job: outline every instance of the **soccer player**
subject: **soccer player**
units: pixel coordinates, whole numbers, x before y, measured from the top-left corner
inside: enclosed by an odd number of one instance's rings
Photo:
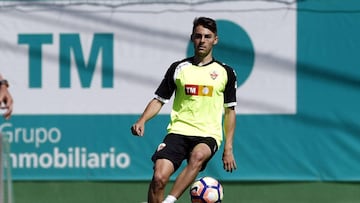
[[[3,115],[7,120],[10,119],[12,113],[13,107],[13,100],[11,95],[9,91],[8,90],[9,85],[7,80],[3,78],[3,77],[0,73],[0,108],[2,109],[6,109]]]
[[[131,128],[132,134],[138,136],[144,136],[145,123],[157,114],[164,104],[168,102],[175,91],[175,95],[171,115],[171,120],[168,126],[168,133],[153,155],[154,169],[153,175],[148,192],[148,203],[174,203],[195,179],[200,171],[204,170],[208,161],[218,149],[221,143],[224,129],[225,143],[223,155],[223,166],[226,171],[231,172],[237,168],[233,152],[233,139],[235,127],[236,85],[236,75],[232,68],[214,59],[212,55],[213,47],[218,41],[216,22],[212,18],[200,17],[194,19],[191,37],[195,51],[194,56],[175,62],[170,66],[155,93],[155,97],[148,104],[140,117]],[[164,191],[170,177],[180,166],[183,160],[187,160],[187,165],[178,176],[168,196],[164,199]]]

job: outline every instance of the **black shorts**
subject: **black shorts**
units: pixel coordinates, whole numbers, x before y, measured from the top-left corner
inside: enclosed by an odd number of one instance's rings
[[[162,144],[160,144],[157,149],[154,153],[152,157],[152,162],[153,160],[154,164],[157,159],[168,159],[173,163],[175,171],[181,166],[182,161],[186,159],[188,161],[190,157],[190,154],[195,146],[201,143],[207,144],[211,150],[211,155],[208,160],[204,162],[201,171],[205,169],[207,163],[213,156],[218,149],[217,143],[215,139],[211,137],[187,136],[176,134],[169,133],[164,139]]]

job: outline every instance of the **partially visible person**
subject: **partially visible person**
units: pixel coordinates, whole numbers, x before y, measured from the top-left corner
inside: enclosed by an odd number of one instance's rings
[[[8,120],[11,117],[13,109],[13,99],[8,89],[9,88],[9,84],[7,80],[3,78],[3,77],[0,73],[0,108],[5,110],[4,115],[3,113],[4,118]]]

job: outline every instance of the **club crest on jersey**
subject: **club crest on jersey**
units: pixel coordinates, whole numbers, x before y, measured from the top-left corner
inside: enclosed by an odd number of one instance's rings
[[[211,97],[213,93],[213,86],[201,85],[196,85],[186,84],[185,87],[185,91],[186,95],[203,96],[209,96]]]
[[[218,74],[215,70],[210,73],[210,77],[214,80],[218,77]]]

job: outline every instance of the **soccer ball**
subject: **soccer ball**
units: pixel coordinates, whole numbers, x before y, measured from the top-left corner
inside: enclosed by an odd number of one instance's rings
[[[202,177],[194,182],[191,186],[190,189],[191,202],[194,203],[221,203],[221,202],[223,198],[223,190],[222,186],[219,181],[211,177]]]

